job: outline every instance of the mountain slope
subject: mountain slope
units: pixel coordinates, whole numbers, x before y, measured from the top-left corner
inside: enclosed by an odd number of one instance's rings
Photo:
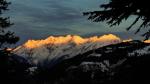
[[[145,82],[149,82],[149,78],[145,76],[149,76],[150,74],[149,70],[150,58],[150,44],[145,43],[138,41],[132,41],[130,42],[124,42],[119,44],[111,45],[97,49],[89,51],[83,54],[80,54],[69,59],[64,60],[54,66],[50,68],[39,68],[39,74],[36,76],[40,78],[40,79],[47,80],[53,84],[83,84],[108,84],[119,83],[117,84],[137,83],[148,84]],[[137,51],[139,51],[139,50],[147,52],[139,55]],[[134,53],[131,57],[130,53]]]
[[[98,36],[87,38],[83,38],[79,36],[75,35],[60,36],[56,37],[51,36],[44,40],[30,40],[21,46],[20,46],[14,50],[14,53],[25,58],[29,60],[31,64],[38,65],[42,66],[45,65],[45,62],[48,62],[49,66],[48,64],[49,68],[50,66],[55,64],[55,62],[58,62],[64,59],[68,59],[73,57],[79,54],[85,53],[85,52],[102,47],[107,45],[120,43],[121,41],[122,40],[118,37],[114,35],[110,34],[106,35],[105,35],[97,37]]]
[[[82,38],[78,36],[55,37],[49,37],[48,39],[35,41],[32,40],[17,48],[12,52],[16,53],[20,58],[16,60],[18,60],[22,58],[25,63],[31,65],[27,69],[29,73],[27,76],[27,80],[22,78],[23,82],[20,84],[24,84],[24,81],[28,82],[30,84],[30,83],[35,84],[111,84],[115,83],[119,84],[138,83],[145,84],[149,83],[150,78],[145,76],[150,76],[150,71],[149,67],[150,61],[150,44],[147,40],[147,42],[135,41],[129,40],[131,41],[123,41],[119,38],[111,34],[109,35],[105,35],[100,37]],[[17,58],[17,56],[16,55],[13,59]],[[108,38],[112,37],[112,39]],[[21,63],[23,63],[22,60]],[[66,40],[61,40],[64,39]]]

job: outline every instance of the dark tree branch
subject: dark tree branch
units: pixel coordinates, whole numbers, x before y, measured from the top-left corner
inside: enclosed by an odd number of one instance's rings
[[[142,19],[143,22],[142,23],[139,27],[135,33],[136,35],[139,31],[140,32],[141,29],[145,27],[149,27],[150,25],[150,14],[149,1],[147,0],[141,0],[143,1],[137,0],[109,0],[111,1],[107,4],[103,4],[99,7],[103,9],[103,10],[98,11],[88,12],[83,13],[83,15],[90,17],[88,19],[93,21],[96,22],[102,22],[106,21],[110,26],[113,26],[120,25],[120,24],[123,20],[127,20],[131,15],[136,15],[137,17],[131,24],[127,29],[128,30],[129,30],[140,20],[138,19]],[[149,35],[147,37],[147,39],[150,35],[147,34],[145,35]],[[146,33],[150,33],[150,32],[146,32]]]

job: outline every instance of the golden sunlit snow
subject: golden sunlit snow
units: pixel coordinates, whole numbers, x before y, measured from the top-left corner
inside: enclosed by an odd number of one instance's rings
[[[83,44],[89,42],[105,42],[113,40],[113,41],[116,40],[120,40],[121,42],[121,39],[115,35],[111,34],[107,34],[109,35],[97,36],[95,36],[87,38],[83,38],[83,37],[77,35],[73,35],[59,36],[51,36],[44,40],[28,40],[24,45],[25,47],[30,48],[34,48],[39,47],[43,45],[50,44],[57,45],[61,45],[71,43],[75,43],[77,45]]]

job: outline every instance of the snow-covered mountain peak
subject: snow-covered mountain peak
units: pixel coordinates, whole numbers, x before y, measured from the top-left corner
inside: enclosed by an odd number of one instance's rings
[[[143,41],[146,43],[150,43],[150,40],[145,40],[147,41]]]
[[[60,45],[64,44],[75,43],[75,45],[79,45],[89,42],[93,42],[91,43],[96,42],[100,42],[115,41],[119,41],[120,43],[121,39],[120,38],[112,34],[108,34],[108,35],[99,36],[98,38],[98,36],[94,36],[89,38],[84,38],[77,35],[73,35],[61,36],[56,36],[58,37],[51,36],[46,39],[42,40],[29,40],[24,44],[23,45],[24,47],[29,48],[36,48],[41,46],[49,44],[47,45]]]
[[[50,62],[54,62],[54,60],[57,60],[70,58],[79,54],[81,54],[91,50],[99,48],[105,46],[113,44],[116,44],[122,42],[122,40],[118,37],[112,34],[107,34],[109,35],[97,36],[86,38],[81,37],[77,35],[73,35],[59,36],[51,36],[44,40],[29,40],[24,44],[23,45],[18,47],[19,48],[14,49],[14,53],[15,53],[20,56],[24,56],[22,57],[29,59],[31,63],[36,64],[42,63],[46,60],[49,60]]]

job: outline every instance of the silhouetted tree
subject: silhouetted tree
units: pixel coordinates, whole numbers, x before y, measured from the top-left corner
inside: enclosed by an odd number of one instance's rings
[[[134,19],[133,23],[126,29],[129,30],[140,20],[138,19],[142,19],[142,23],[141,24],[135,33],[135,34],[139,32],[142,28],[150,26],[150,10],[149,5],[150,5],[148,0],[110,0],[108,4],[103,4],[99,7],[103,9],[104,10],[89,12],[82,13],[85,15],[88,15],[89,17],[88,19],[93,21],[96,22],[101,22],[106,21],[110,26],[119,25],[123,20],[127,20],[131,15],[135,15],[137,16],[135,20]],[[147,40],[150,36],[150,28],[149,31],[142,35],[142,36],[146,37]]]
[[[8,50],[7,52],[7,47],[9,44],[13,44],[17,42],[19,39],[18,37],[14,36],[14,33],[9,31],[6,31],[6,27],[7,28],[13,24],[11,22],[10,24],[9,17],[5,17],[2,15],[4,11],[8,10],[8,5],[11,3],[6,1],[6,0],[0,0],[0,75],[4,77],[0,77],[2,78],[6,79],[5,78],[6,74],[8,74],[8,70],[9,66],[7,65],[9,65],[9,61],[8,61],[11,54]],[[4,74],[5,76],[1,75]]]
[[[8,44],[12,44],[16,43],[19,39],[18,37],[14,36],[14,33],[9,31],[6,31],[4,30],[13,24],[11,22],[10,24],[9,17],[4,17],[3,18],[2,13],[7,10],[9,9],[7,8],[10,3],[11,2],[7,2],[6,0],[0,0],[0,50],[3,50],[6,46]]]

